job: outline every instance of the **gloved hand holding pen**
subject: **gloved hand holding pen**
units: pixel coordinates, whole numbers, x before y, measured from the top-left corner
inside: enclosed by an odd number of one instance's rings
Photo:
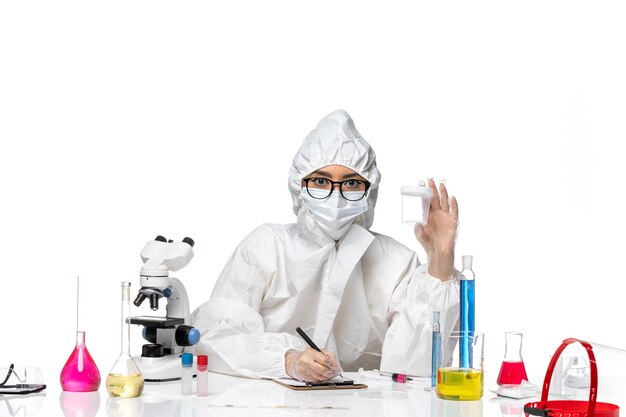
[[[293,378],[303,381],[310,382],[318,382],[331,379],[340,374],[342,370],[336,355],[334,352],[322,350],[316,345],[300,327],[296,327],[296,331],[311,348],[301,351],[290,350],[285,353],[285,370],[287,374]]]
[[[306,350],[302,351],[291,349],[285,353],[285,371],[291,377],[298,380],[308,382],[319,382],[329,380],[333,378],[342,372],[339,362],[334,352],[323,350],[319,352],[311,348],[307,348]]]
[[[418,222],[415,226],[414,231],[417,239],[426,251],[428,258],[428,273],[432,276],[445,281],[453,277],[454,273],[454,255],[455,243],[458,227],[458,205],[455,197],[449,198],[447,190],[443,182],[439,184],[439,191],[432,178],[427,181],[433,192],[433,196],[431,200],[427,224],[423,225]]]

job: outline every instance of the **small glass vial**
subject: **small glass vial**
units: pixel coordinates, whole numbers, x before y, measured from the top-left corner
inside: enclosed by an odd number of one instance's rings
[[[198,370],[197,377],[197,395],[200,397],[208,396],[208,355],[197,355],[197,366]]]
[[[430,202],[433,196],[433,191],[422,182],[420,185],[406,185],[401,187],[402,201],[402,222],[405,224],[417,224],[415,223],[427,224],[430,205]]]
[[[189,353],[183,353],[181,357],[182,365],[181,391],[182,395],[192,395],[193,366],[193,354]]]

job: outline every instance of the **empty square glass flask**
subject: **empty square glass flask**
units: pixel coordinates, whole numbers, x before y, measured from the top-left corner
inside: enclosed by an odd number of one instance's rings
[[[420,184],[421,185],[406,185],[401,187],[402,203],[402,222],[405,224],[417,224],[415,223],[427,224],[430,202],[433,196],[433,191],[428,186]]]

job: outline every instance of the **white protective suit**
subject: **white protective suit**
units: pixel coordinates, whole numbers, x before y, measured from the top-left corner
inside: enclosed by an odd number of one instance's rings
[[[458,318],[458,277],[443,283],[427,273],[427,265],[421,265],[415,253],[392,238],[368,231],[372,223],[380,178],[372,148],[360,136],[347,112],[338,110],[325,117],[307,137],[293,160],[288,182],[298,223],[285,225],[263,224],[250,233],[235,250],[223,270],[209,300],[193,312],[192,323],[202,334],[201,341],[195,348],[196,354],[209,354],[209,369],[218,372],[254,377],[285,377],[284,354],[289,349],[303,350],[308,347],[295,331],[300,326],[320,348],[336,352],[343,371],[356,371],[359,367],[426,376],[431,373],[431,324],[433,310],[440,310],[442,330],[452,330]],[[351,168],[371,183],[367,196],[369,210],[358,217],[343,238],[336,243],[320,230],[302,202],[301,179],[310,173],[331,163]]]

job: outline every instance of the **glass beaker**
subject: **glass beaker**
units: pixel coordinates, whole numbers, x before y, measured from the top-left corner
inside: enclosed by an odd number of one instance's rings
[[[483,353],[484,337],[482,333],[472,332],[453,331],[442,333],[442,364],[437,370],[437,379],[436,383],[437,395],[440,399],[468,401],[478,400],[482,397],[484,381],[483,370]],[[461,358],[461,351],[460,346],[471,346],[470,357]],[[463,366],[461,360],[466,361],[468,366]]]
[[[63,368],[60,375],[60,382],[63,390],[73,392],[84,392],[97,391],[100,385],[101,379],[100,373],[85,344],[85,331],[76,331],[76,345]]]
[[[505,356],[501,366],[497,381],[497,385],[512,384],[520,384],[524,380],[528,380],[522,356],[522,333],[513,331],[505,332]]]
[[[106,385],[107,391],[111,397],[133,398],[141,395],[144,387],[144,379],[137,365],[130,355],[130,282],[121,282],[122,289],[121,340],[121,352],[107,378]]]
[[[417,224],[415,223],[427,224],[430,204],[433,195],[433,191],[423,183],[419,185],[406,185],[401,187],[402,201],[402,222],[405,224]]]

